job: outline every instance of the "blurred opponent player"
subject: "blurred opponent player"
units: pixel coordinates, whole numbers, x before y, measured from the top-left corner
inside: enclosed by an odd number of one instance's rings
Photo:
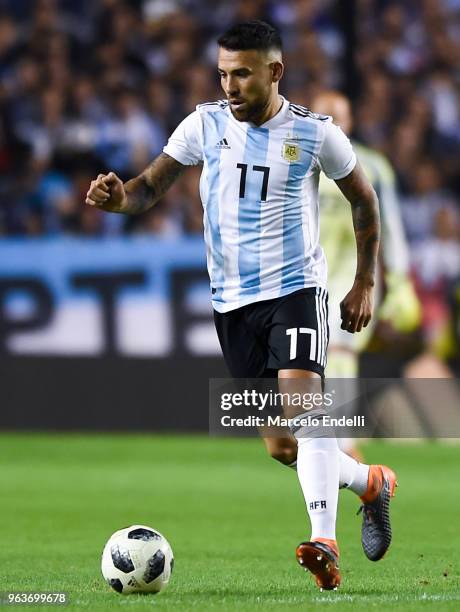
[[[364,349],[372,333],[375,322],[379,319],[389,323],[397,332],[406,333],[413,331],[420,321],[420,306],[409,276],[409,253],[404,232],[395,185],[395,176],[390,164],[383,155],[359,143],[351,141],[364,172],[376,191],[379,201],[381,225],[381,262],[384,273],[385,294],[381,304],[380,299],[381,280],[377,273],[376,292],[377,315],[360,335],[347,334],[340,326],[340,300],[354,275],[356,268],[356,250],[354,233],[350,221],[345,198],[335,183],[322,174],[319,186],[320,208],[320,240],[326,256],[328,267],[329,317],[330,334],[326,374],[328,378],[350,378],[350,386],[358,376],[358,362],[359,352]],[[326,91],[317,95],[311,103],[312,111],[332,116],[333,121],[349,136],[353,127],[350,103],[346,97],[337,91]],[[351,438],[338,438],[338,444],[342,450],[355,457],[358,453]],[[348,408],[354,408],[351,401]],[[356,398],[357,393],[350,393]]]
[[[234,26],[219,38],[218,71],[227,100],[203,103],[176,128],[160,156],[137,177],[124,184],[113,172],[99,175],[91,184],[85,203],[109,211],[136,215],[152,207],[189,165],[203,164],[200,185],[215,324],[225,359],[233,378],[278,377],[280,390],[297,385],[315,391],[321,388],[328,340],[327,323],[326,260],[319,244],[318,181],[321,170],[335,181],[351,205],[357,248],[357,267],[352,286],[341,303],[342,328],[353,334],[367,325],[372,315],[379,234],[378,197],[358,164],[349,140],[329,117],[318,116],[278,95],[278,84],[283,74],[282,45],[278,32],[265,22],[255,21]],[[297,447],[287,446],[283,438],[264,439],[271,455],[289,464],[297,455],[297,471],[310,519],[312,531],[310,541],[301,543],[296,551],[298,563],[312,572],[320,588],[335,589],[341,582],[335,529],[339,486],[344,483],[362,499],[364,511],[362,542],[366,555],[373,560],[381,559],[390,544],[389,502],[397,480],[389,467],[361,465],[339,450],[335,437],[319,437],[315,429],[294,419],[300,416],[311,416],[315,412],[287,406]]]

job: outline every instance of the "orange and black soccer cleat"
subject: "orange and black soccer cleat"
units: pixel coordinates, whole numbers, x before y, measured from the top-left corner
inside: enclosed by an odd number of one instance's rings
[[[389,509],[390,498],[394,496],[395,487],[398,486],[395,473],[388,466],[378,465],[371,465],[369,469],[368,488],[366,492],[361,498],[363,503],[358,512],[363,512],[361,540],[364,552],[370,560],[377,561],[381,559],[389,548],[392,537]]]
[[[296,550],[296,557],[298,562],[306,571],[308,570],[314,575],[316,583],[321,590],[335,590],[341,584],[341,579],[338,562],[339,554],[336,542],[332,540],[321,539],[316,541],[303,542],[299,544]]]

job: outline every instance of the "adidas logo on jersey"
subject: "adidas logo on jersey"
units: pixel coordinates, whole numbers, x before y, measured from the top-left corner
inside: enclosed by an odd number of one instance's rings
[[[231,149],[231,148],[226,138],[225,137],[216,144],[216,148],[219,149]]]

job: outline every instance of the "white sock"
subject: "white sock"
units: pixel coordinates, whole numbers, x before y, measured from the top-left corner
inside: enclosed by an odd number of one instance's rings
[[[348,451],[353,450],[356,446],[356,440],[353,438],[337,438],[338,446],[340,450],[346,453],[348,453]]]
[[[298,438],[297,473],[303,493],[311,523],[312,534],[311,539],[321,538],[336,539],[335,527],[336,522],[339,482],[339,453],[336,438]]]
[[[340,488],[348,488],[361,497],[366,492],[368,484],[369,465],[360,463],[342,451],[339,451],[340,476],[339,479]]]
[[[363,495],[367,489],[369,468],[369,465],[358,462],[345,453],[339,450],[339,466],[340,470],[339,475],[339,488],[347,488],[351,490],[359,496]],[[297,459],[287,466],[294,470],[297,470]]]

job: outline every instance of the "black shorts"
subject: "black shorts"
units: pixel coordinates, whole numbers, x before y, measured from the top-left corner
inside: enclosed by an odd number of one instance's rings
[[[275,378],[279,369],[302,369],[315,372],[324,377],[324,372],[329,335],[328,321],[327,290],[315,287],[300,290],[279,298],[253,303],[227,313],[214,312],[215,325],[226,364],[233,378]]]

